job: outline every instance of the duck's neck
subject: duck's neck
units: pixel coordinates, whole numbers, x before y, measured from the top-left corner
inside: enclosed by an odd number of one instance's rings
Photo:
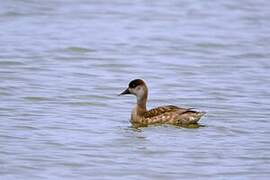
[[[146,106],[148,95],[148,91],[146,87],[144,92],[141,96],[137,96],[137,115],[142,116],[147,110]]]

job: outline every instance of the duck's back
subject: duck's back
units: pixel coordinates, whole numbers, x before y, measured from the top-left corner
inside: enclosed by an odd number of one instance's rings
[[[167,124],[180,125],[196,124],[199,120],[205,113],[195,111],[190,108],[183,108],[175,106],[169,105],[167,106],[163,106],[155,108],[150,110],[145,113],[144,117],[148,124],[157,124],[162,123]]]

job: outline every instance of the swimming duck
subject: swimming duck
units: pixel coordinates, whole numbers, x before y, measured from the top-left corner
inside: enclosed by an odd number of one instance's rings
[[[145,127],[149,125],[158,124],[168,124],[185,127],[193,124],[196,125],[199,120],[205,113],[203,112],[198,112],[191,109],[193,108],[183,108],[171,105],[163,106],[152,109],[148,111],[146,107],[147,100],[148,96],[148,89],[146,84],[143,80],[139,79],[135,79],[130,82],[127,89],[118,95],[134,94],[137,98],[137,103],[132,111],[131,116],[131,122],[134,127]]]

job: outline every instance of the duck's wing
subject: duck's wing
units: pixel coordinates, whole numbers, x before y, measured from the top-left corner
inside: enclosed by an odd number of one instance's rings
[[[144,116],[145,118],[149,118],[163,114],[169,112],[178,111],[180,113],[184,113],[189,111],[193,108],[183,108],[171,105],[166,105],[168,106],[161,106],[150,110],[145,113]]]
[[[146,113],[144,117],[146,118],[149,124],[164,123],[172,124],[177,125],[185,125],[197,123],[199,120],[205,113],[192,110],[192,108],[183,108],[175,106],[163,106],[159,107],[152,109]]]

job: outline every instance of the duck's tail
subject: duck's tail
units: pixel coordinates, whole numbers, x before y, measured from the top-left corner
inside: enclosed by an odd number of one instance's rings
[[[185,112],[180,116],[182,116],[184,121],[182,122],[185,124],[194,124],[198,123],[198,122],[202,116],[206,114],[206,112],[198,112],[193,110],[189,110]]]
[[[196,112],[195,117],[195,118],[197,121],[195,122],[198,122],[202,116],[203,116],[207,113],[205,112]]]

